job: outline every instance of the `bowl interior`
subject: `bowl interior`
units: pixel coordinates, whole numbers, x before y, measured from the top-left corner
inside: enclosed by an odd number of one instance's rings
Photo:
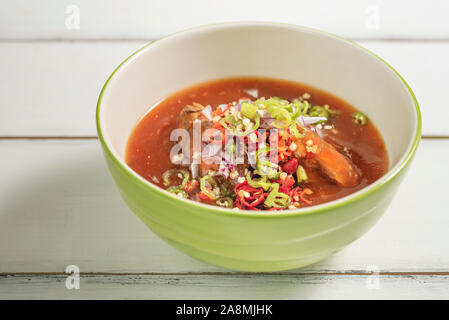
[[[252,23],[236,23],[203,27],[176,34],[155,42],[139,51],[129,59],[113,74],[104,90],[100,103],[99,122],[104,139],[111,151],[119,160],[123,161],[127,139],[138,121],[150,108],[162,99],[182,88],[200,82],[220,78],[236,76],[259,76],[285,79],[300,82],[325,90],[345,100],[368,115],[372,119],[384,138],[389,155],[391,171],[405,157],[415,138],[418,122],[414,99],[404,83],[396,73],[377,57],[364,49],[343,39],[321,32],[301,27],[276,24]]]

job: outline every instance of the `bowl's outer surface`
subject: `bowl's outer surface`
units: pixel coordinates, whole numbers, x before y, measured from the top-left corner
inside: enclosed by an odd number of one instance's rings
[[[268,272],[299,268],[316,262],[338,251],[361,236],[377,222],[392,200],[406,172],[402,171],[380,189],[362,198],[328,210],[306,215],[284,215],[277,217],[250,217],[238,214],[230,215],[214,212],[205,206],[191,206],[179,201],[173,201],[172,197],[156,192],[141,181],[131,176],[127,170],[118,164],[106,150],[105,154],[109,168],[122,196],[127,204],[149,228],[164,240],[185,253],[200,260],[229,269],[256,272]]]
[[[375,224],[385,211],[396,193],[400,183],[404,177],[419,142],[421,119],[417,105],[417,126],[415,138],[401,164],[390,177],[379,182],[376,186],[356,195],[347,197],[345,201],[326,204],[317,209],[313,209],[300,214],[292,212],[277,215],[243,214],[222,210],[205,205],[199,205],[190,201],[182,201],[139,178],[111,151],[103,135],[99,113],[102,95],[100,95],[97,112],[97,121],[98,131],[108,166],[124,200],[146,225],[167,242],[189,255],[205,262],[230,269],[257,272],[270,272],[298,268],[314,263],[338,251],[361,236]]]

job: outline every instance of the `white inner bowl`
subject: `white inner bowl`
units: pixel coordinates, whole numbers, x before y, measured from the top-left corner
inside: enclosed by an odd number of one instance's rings
[[[395,170],[413,143],[417,130],[418,117],[413,96],[399,76],[381,60],[366,50],[348,41],[322,32],[302,27],[279,24],[263,23],[230,23],[198,28],[176,34],[157,41],[140,50],[121,65],[112,76],[104,90],[99,111],[100,125],[105,141],[114,155],[124,163],[125,147],[130,134],[137,123],[150,107],[169,95],[183,88],[203,81],[236,76],[260,76],[290,80],[313,86],[333,94],[349,103],[368,115],[380,131],[385,141],[390,161],[390,172]]]

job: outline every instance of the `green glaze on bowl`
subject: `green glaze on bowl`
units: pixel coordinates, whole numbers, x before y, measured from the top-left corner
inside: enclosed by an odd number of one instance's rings
[[[385,211],[395,195],[418,146],[421,133],[421,117],[417,101],[409,87],[394,69],[372,53],[356,44],[330,34],[303,27],[273,23],[242,22],[221,24],[197,28],[172,35],[144,47],[125,60],[111,75],[104,86],[97,104],[97,129],[109,169],[126,203],[153,232],[178,249],[200,260],[230,269],[259,272],[293,269],[314,263],[338,251],[361,236],[374,225]],[[280,212],[266,212],[234,211],[178,198],[146,181],[127,166],[124,160],[126,142],[134,126],[150,107],[168,95],[184,87],[198,82],[232,76],[261,76],[298,81],[326,90],[348,101],[370,117],[383,134],[390,157],[390,170],[375,183],[349,196],[318,206]],[[233,45],[239,49],[236,53],[225,49]]]

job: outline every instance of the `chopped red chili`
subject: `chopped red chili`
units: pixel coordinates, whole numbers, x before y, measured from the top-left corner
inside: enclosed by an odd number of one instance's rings
[[[245,181],[239,184],[235,188],[235,192],[237,197],[236,204],[241,206],[243,205],[248,208],[254,208],[263,202],[265,198],[265,194],[264,193],[263,188],[255,188],[249,185],[247,179]],[[244,195],[247,194],[247,196]]]
[[[280,185],[282,187],[288,188],[290,191],[290,188],[295,184],[295,180],[292,176],[288,176],[284,179],[282,179],[280,178],[276,180]]]
[[[203,201],[209,203],[214,203],[214,200],[209,197],[208,195],[203,192],[199,192],[198,195],[199,198]]]
[[[186,187],[185,185],[184,191],[189,192],[191,192],[195,190],[199,186],[199,182],[197,180],[193,180],[188,182],[187,181]]]
[[[304,199],[304,194],[306,194],[307,195],[312,193],[312,190],[308,188],[306,188],[300,192],[299,195],[300,200],[308,205],[312,205],[312,201],[305,198]]]
[[[298,160],[295,158],[291,158],[291,159],[284,163],[282,166],[283,171],[287,172],[287,173],[291,174],[295,172],[299,164]]]

